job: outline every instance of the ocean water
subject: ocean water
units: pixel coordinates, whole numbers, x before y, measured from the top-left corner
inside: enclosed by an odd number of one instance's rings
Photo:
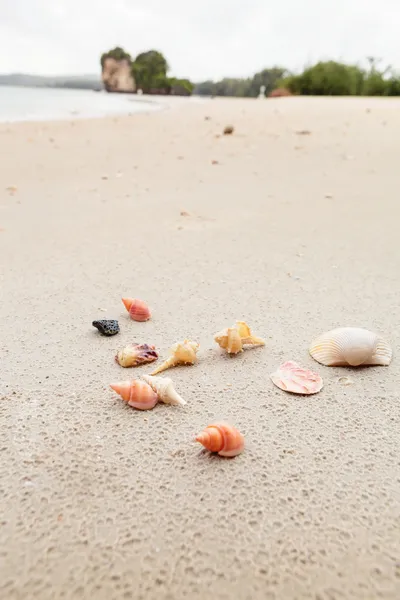
[[[52,88],[37,88],[6,86],[0,86],[0,122],[25,121],[57,120],[101,117],[109,115],[126,114],[158,110],[161,106],[156,101],[138,98],[127,94],[110,94],[106,92],[97,92],[90,90],[83,90]]]

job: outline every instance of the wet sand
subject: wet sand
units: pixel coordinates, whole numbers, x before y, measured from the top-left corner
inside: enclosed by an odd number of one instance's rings
[[[6,600],[113,599],[179,600],[184,599],[294,600],[395,599],[400,597],[399,369],[399,149],[400,101],[395,99],[289,99],[265,101],[221,100],[182,103],[156,114],[76,122],[0,125],[0,327],[1,569],[0,596]],[[150,372],[152,366],[126,371],[113,362],[116,351],[132,341],[154,343],[163,359],[173,343],[186,338],[200,342],[199,365],[166,371],[188,404],[183,408],[160,405],[143,413],[127,407],[109,388],[110,382]],[[374,329],[393,342],[394,358],[391,366],[354,370],[319,366],[308,354],[309,341],[322,331],[346,324]],[[246,451],[236,459],[222,459],[204,452],[192,439],[206,425],[221,418],[237,426],[246,435]],[[304,398],[285,394],[273,386],[268,375],[287,359],[317,370],[326,384],[319,395]],[[222,354],[213,341],[214,333],[242,318],[268,343],[231,359]],[[130,322],[120,299],[125,294],[148,300],[154,314],[149,323]],[[92,319],[118,318],[122,333],[112,338],[102,338],[91,325]],[[233,136],[218,136],[227,123],[236,127]],[[354,384],[343,387],[338,378],[350,375]]]

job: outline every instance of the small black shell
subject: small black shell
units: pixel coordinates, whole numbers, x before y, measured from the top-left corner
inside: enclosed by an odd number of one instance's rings
[[[97,328],[100,333],[105,336],[112,336],[120,332],[118,320],[97,320],[92,322],[92,325]]]

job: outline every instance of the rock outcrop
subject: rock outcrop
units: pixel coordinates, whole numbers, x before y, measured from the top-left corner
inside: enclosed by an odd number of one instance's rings
[[[102,80],[106,90],[110,92],[132,93],[136,91],[136,85],[131,70],[131,63],[126,59],[117,60],[113,58],[109,57],[104,60],[102,71]]]

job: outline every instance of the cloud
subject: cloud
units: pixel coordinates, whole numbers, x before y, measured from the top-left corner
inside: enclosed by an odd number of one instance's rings
[[[166,56],[173,74],[198,80],[225,76],[246,76],[266,66],[277,64],[300,69],[305,63],[324,58],[333,58],[356,62],[370,55],[383,58],[385,62],[400,67],[400,47],[397,42],[400,23],[400,6],[397,0],[384,0],[367,3],[363,0],[302,0],[282,0],[276,4],[262,0],[80,0],[0,0],[2,18],[0,22],[0,72],[26,72],[42,74],[94,73],[99,70],[99,56],[105,51],[117,45],[122,46],[133,55],[151,48],[160,49]]]

